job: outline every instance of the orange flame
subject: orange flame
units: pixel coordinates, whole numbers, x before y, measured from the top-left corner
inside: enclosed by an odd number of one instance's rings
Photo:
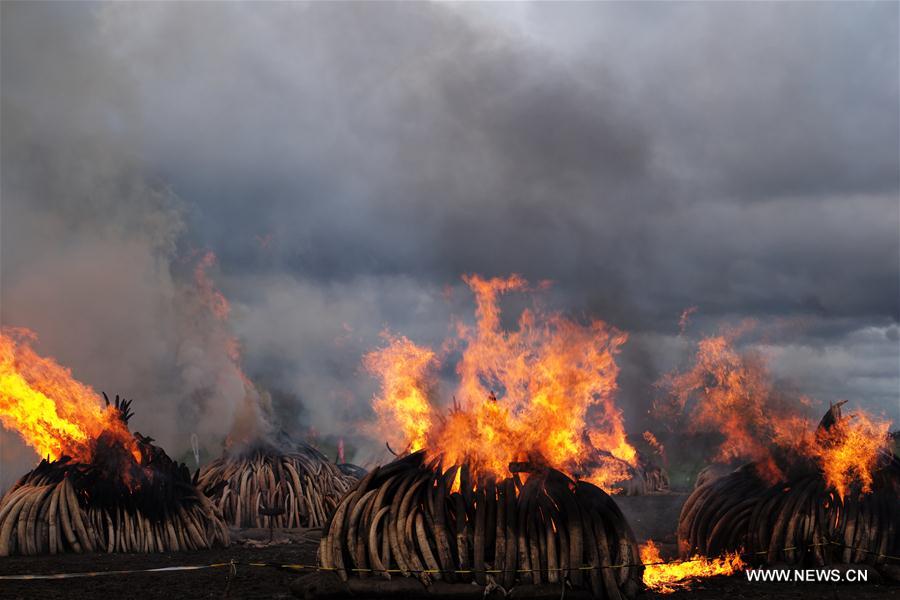
[[[750,325],[745,324],[738,328],[700,341],[694,366],[684,373],[667,375],[661,384],[671,392],[672,405],[656,407],[663,413],[677,414],[682,412],[691,398],[697,399],[690,414],[692,431],[720,432],[724,437],[714,461],[748,460],[756,461],[758,473],[772,484],[784,477],[772,454],[773,446],[793,455],[813,459],[823,471],[826,481],[842,496],[853,482],[858,482],[864,491],[870,491],[873,471],[878,461],[879,452],[886,449],[890,422],[876,419],[859,410],[853,419],[843,418],[828,431],[815,434],[815,424],[800,412],[812,403],[805,397],[790,398],[778,393],[763,357],[750,351],[739,352],[732,344]]]
[[[728,553],[720,558],[711,559],[700,556],[696,556],[689,560],[676,563],[664,564],[658,564],[663,562],[658,548],[652,540],[649,540],[639,548],[641,561],[644,565],[643,582],[648,589],[665,594],[690,588],[691,584],[702,578],[731,575],[744,569],[746,565],[737,553]]]
[[[862,411],[858,411],[854,414],[844,417],[836,423],[827,431],[819,433],[814,452],[823,470],[827,483],[833,487],[842,499],[853,482],[858,482],[863,493],[872,492],[873,472],[877,465],[879,453],[888,447],[889,422],[877,420]]]
[[[681,335],[684,335],[689,324],[691,315],[697,312],[698,308],[697,306],[691,306],[684,309],[681,314],[679,320],[679,330]]]
[[[227,320],[229,316],[231,309],[229,302],[217,287],[208,272],[217,263],[217,256],[211,251],[207,251],[200,259],[194,269],[194,276],[196,287],[202,301],[209,309],[218,320]]]
[[[213,328],[220,336],[220,342],[233,371],[241,380],[244,394],[233,421],[231,430],[226,438],[226,447],[252,442],[267,432],[268,424],[263,413],[268,409],[267,403],[253,382],[243,370],[240,341],[231,332],[229,325],[231,306],[224,294],[219,289],[209,271],[217,265],[217,258],[214,252],[206,251],[197,263],[194,269],[195,290],[202,310],[207,312],[215,321]]]
[[[643,433],[643,438],[656,454],[658,454],[665,462],[666,458],[665,448],[663,444],[659,442],[655,435],[649,430]]]
[[[435,366],[436,358],[432,351],[417,346],[405,337],[394,337],[384,334],[390,343],[383,350],[368,354],[364,359],[365,366],[371,373],[380,375],[382,380],[381,394],[375,398],[374,408],[382,423],[391,424],[399,428],[398,434],[389,437],[396,442],[399,438],[403,444],[399,449],[404,449],[408,446],[414,451],[425,447],[427,434],[432,425],[433,419],[432,410],[427,397],[429,369]]]
[[[26,329],[5,328],[0,335],[0,422],[6,428],[17,432],[27,444],[35,450],[39,456],[55,460],[66,454],[79,462],[92,463],[95,444],[101,434],[120,443],[140,462],[140,453],[124,422],[119,419],[115,409],[102,407],[102,399],[92,388],[75,380],[70,371],[50,358],[39,357],[30,346],[37,339],[34,333]]]
[[[578,472],[591,450],[583,434],[587,431],[591,442],[629,464],[637,464],[636,450],[626,441],[622,415],[613,402],[618,368],[613,357],[628,337],[598,320],[584,325],[557,314],[525,309],[520,316],[516,330],[501,329],[500,294],[529,290],[527,281],[518,276],[488,279],[473,275],[463,278],[476,297],[476,323],[474,328],[457,323],[455,343],[464,347],[456,368],[459,379],[454,398],[460,402],[445,415],[438,414],[433,405],[440,361],[432,350],[416,345],[405,337],[387,337],[388,345],[365,356],[364,365],[382,381],[380,393],[374,398],[379,433],[410,451],[428,447],[451,463],[469,462],[476,470],[505,477],[510,462],[528,460],[547,463],[563,470]],[[584,477],[606,489],[630,476],[624,464],[599,467]]]

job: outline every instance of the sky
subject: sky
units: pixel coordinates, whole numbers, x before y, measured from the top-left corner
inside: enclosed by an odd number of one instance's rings
[[[336,3],[2,3],[0,181],[0,324],[34,329],[38,351],[55,357],[89,385],[136,398],[134,426],[177,454],[189,448],[191,432],[215,447],[238,412],[240,386],[223,350],[223,338],[238,337],[246,373],[270,394],[279,426],[340,435],[366,419],[375,383],[361,369],[361,358],[387,329],[438,346],[453,317],[472,318],[472,300],[459,277],[466,272],[553,281],[543,301],[577,317],[602,319],[631,335],[620,357],[619,403],[635,432],[654,424],[647,413],[659,376],[687,362],[699,337],[748,318],[758,324],[745,343],[765,353],[777,378],[824,404],[841,398],[900,423],[900,17],[897,3]],[[227,325],[200,319],[191,277],[197,258],[208,250],[219,259],[210,274],[233,306]],[[0,488],[34,458],[12,435],[2,432]],[[679,332],[679,314],[696,306],[686,333]]]

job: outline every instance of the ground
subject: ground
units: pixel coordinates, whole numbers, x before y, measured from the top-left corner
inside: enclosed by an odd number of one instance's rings
[[[246,545],[200,552],[159,554],[105,554],[32,557],[10,557],[0,559],[0,575],[65,573],[130,570],[235,562],[234,575],[228,567],[186,571],[117,574],[91,577],[51,580],[0,581],[0,598],[53,600],[63,598],[116,600],[122,598],[158,599],[165,600],[211,598],[247,599],[292,598],[289,586],[297,577],[298,573],[267,566],[249,566],[253,562],[279,564],[314,564],[319,530],[305,530],[291,534],[291,543],[258,548]],[[705,580],[690,591],[664,595],[646,593],[646,599],[663,598],[670,600],[702,599],[753,600],[777,599],[881,600],[900,597],[900,585],[866,584],[812,584],[750,583],[742,575]],[[619,500],[640,539],[652,538],[662,540],[664,548],[676,521],[682,497],[659,497],[625,498]],[[252,532],[250,538],[266,537],[259,532]]]

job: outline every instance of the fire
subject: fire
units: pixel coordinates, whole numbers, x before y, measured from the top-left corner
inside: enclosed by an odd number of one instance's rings
[[[697,312],[698,308],[697,306],[691,306],[684,309],[681,314],[679,320],[679,330],[681,335],[685,335],[684,334],[690,322],[690,316]]]
[[[745,568],[745,564],[738,553],[728,553],[720,558],[711,559],[700,556],[696,556],[689,560],[676,563],[664,564],[657,546],[651,539],[640,547],[640,559],[644,565],[643,581],[648,589],[665,594],[674,592],[680,589],[689,589],[691,584],[698,579],[716,576],[726,576],[739,572]]]
[[[859,410],[853,415],[843,417],[828,430],[819,432],[815,453],[821,465],[827,483],[833,487],[842,498],[853,482],[858,482],[863,493],[871,493],[873,478],[872,474],[877,465],[879,454],[888,447],[890,422],[875,419]]]
[[[660,456],[664,462],[667,460],[666,455],[665,448],[663,444],[659,442],[655,435],[649,430],[643,433],[643,437],[647,444],[652,448],[654,452]]]
[[[772,396],[774,391],[761,357],[756,355],[739,353],[730,345],[734,338],[740,334],[740,330],[700,340],[694,366],[688,372],[668,376],[663,383],[671,391],[674,402],[673,412],[682,412],[692,396],[699,398],[691,414],[691,426],[694,431],[719,431],[725,436],[714,459],[720,463],[737,459],[766,460],[769,455],[769,442],[774,436]],[[772,476],[776,480],[782,475],[776,471]]]
[[[202,313],[201,318],[213,318],[208,330],[217,336],[217,343],[227,358],[229,364],[226,376],[236,375],[241,381],[243,394],[236,405],[236,414],[230,431],[226,440],[226,446],[231,447],[254,442],[257,438],[265,435],[269,426],[265,413],[269,409],[267,397],[262,394],[243,370],[240,342],[230,329],[231,304],[216,284],[209,271],[217,265],[217,258],[214,252],[206,251],[200,258],[194,268],[194,288]]]
[[[78,461],[88,463],[92,462],[97,441],[103,433],[105,440],[119,442],[140,462],[140,454],[134,441],[125,424],[119,419],[115,409],[102,407],[102,398],[90,387],[74,379],[70,370],[60,365],[51,358],[44,358],[35,353],[30,345],[37,339],[34,333],[26,329],[4,328],[0,336],[0,422],[8,429],[16,431],[39,456],[54,460],[66,455]]]
[[[852,418],[842,418],[828,430],[815,433],[815,425],[803,412],[812,402],[806,397],[791,398],[777,392],[765,360],[761,355],[748,351],[740,352],[733,345],[735,340],[749,328],[745,322],[741,327],[700,340],[694,366],[684,373],[667,375],[661,383],[670,392],[671,404],[656,407],[665,417],[682,413],[690,400],[695,400],[690,412],[691,430],[717,432],[725,436],[713,460],[725,463],[735,460],[756,461],[759,474],[772,484],[782,480],[784,475],[773,454],[773,448],[778,448],[784,456],[802,457],[816,462],[830,485],[842,496],[852,483],[858,483],[864,492],[870,490],[873,470],[878,462],[879,453],[887,448],[890,422],[876,419],[859,410]]]
[[[381,375],[381,394],[374,400],[374,408],[381,422],[395,424],[399,429],[404,445],[399,449],[404,449],[408,446],[412,452],[425,447],[427,434],[431,427],[433,419],[432,410],[427,397],[429,370],[437,364],[434,352],[417,346],[405,337],[392,337],[385,333],[389,345],[381,351],[368,354],[364,359],[364,364],[370,372]]]
[[[211,251],[206,251],[194,268],[194,278],[197,290],[203,302],[218,320],[227,320],[230,314],[231,308],[228,301],[215,284],[208,271],[216,265],[217,259],[216,255]]]
[[[520,276],[486,279],[473,275],[463,277],[476,299],[476,326],[456,325],[456,336],[444,346],[463,349],[456,366],[455,408],[444,415],[433,406],[441,360],[431,349],[419,346],[405,337],[387,336],[387,346],[365,356],[364,365],[383,382],[374,402],[380,434],[411,452],[425,447],[444,454],[445,463],[469,462],[477,471],[506,476],[509,463],[520,461],[544,462],[570,472],[583,472],[582,464],[595,446],[634,466],[638,455],[626,439],[622,414],[613,402],[618,370],[614,357],[628,336],[597,320],[584,325],[561,315],[527,308],[520,315],[516,329],[506,330],[501,327],[500,295],[531,290]],[[584,478],[607,489],[629,476],[624,464],[604,465],[586,474]]]

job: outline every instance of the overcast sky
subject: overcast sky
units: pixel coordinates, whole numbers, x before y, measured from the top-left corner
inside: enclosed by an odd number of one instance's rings
[[[196,408],[196,388],[217,386],[216,336],[201,331],[190,310],[189,276],[197,251],[210,249],[220,258],[214,276],[233,303],[232,326],[241,341],[247,372],[271,391],[285,424],[339,432],[366,413],[372,387],[359,362],[385,326],[423,343],[439,343],[451,317],[472,314],[459,275],[469,272],[554,280],[547,302],[577,315],[601,318],[632,334],[623,354],[620,402],[635,429],[644,428],[653,380],[688,359],[697,336],[749,316],[760,323],[750,342],[762,345],[779,377],[823,402],[843,398],[900,422],[900,243],[898,3],[387,4],[2,3],[2,324],[33,328],[41,338],[38,350],[55,356],[91,385],[137,398],[135,424],[177,452],[187,449],[190,432],[225,428],[234,403]],[[698,307],[686,335],[679,337],[678,316],[688,306]],[[22,450],[4,434],[4,462]],[[217,413],[222,424],[202,426]]]

